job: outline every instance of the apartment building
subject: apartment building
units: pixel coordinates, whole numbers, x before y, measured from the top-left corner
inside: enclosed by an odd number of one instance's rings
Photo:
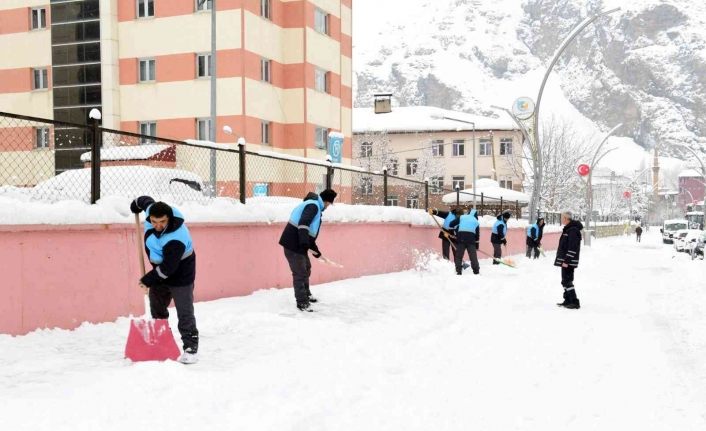
[[[199,139],[231,144],[239,135],[245,138],[251,149],[265,149],[304,157],[325,158],[328,132],[344,133],[343,164],[351,161],[352,71],[351,0],[208,0],[202,4],[197,0],[3,0],[0,4],[0,52],[12,54],[0,57],[0,111],[85,124],[90,110],[97,107],[103,113],[103,127],[179,139]],[[83,166],[80,156],[90,147],[91,136],[80,129],[38,127],[31,131],[3,130],[0,134],[26,134],[26,148],[0,148],[4,151],[33,151],[37,157],[50,157],[56,173]],[[215,3],[217,20],[216,58],[217,100],[216,135],[210,136],[211,10]],[[221,131],[225,125],[232,127],[233,136]]]
[[[430,182],[430,205],[442,205],[440,197],[457,187],[461,190],[472,189],[474,174],[480,179],[496,180],[500,187],[522,192],[524,178],[520,161],[522,140],[521,132],[510,118],[498,119],[473,115],[426,106],[402,107],[388,108],[378,112],[373,108],[355,108],[353,114],[354,164],[374,170],[381,170],[386,167],[390,175],[422,181],[428,178]],[[390,205],[415,207],[421,204],[417,191],[410,194],[404,187],[399,187],[388,199]],[[360,185],[354,185],[354,193],[359,201],[376,197],[377,189],[369,179],[362,178]],[[476,173],[473,169],[474,151]]]

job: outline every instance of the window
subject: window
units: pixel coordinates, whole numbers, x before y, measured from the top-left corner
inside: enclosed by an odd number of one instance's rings
[[[39,127],[35,129],[35,148],[49,148],[49,135],[50,129],[47,127]]]
[[[513,187],[513,182],[510,180],[500,180],[499,184],[501,188],[512,189]]]
[[[399,163],[397,158],[391,158],[388,162],[387,167],[388,165],[388,174],[394,176],[398,176],[398,167]]]
[[[266,82],[271,82],[271,61],[268,59],[262,58],[260,63],[261,65],[261,81]]]
[[[212,66],[211,61],[211,54],[197,54],[197,65],[196,63],[197,70],[197,78],[210,77],[211,75],[211,70]]]
[[[33,90],[45,89],[49,88],[48,87],[48,72],[46,68],[40,69],[33,69]]]
[[[207,1],[201,0],[195,0],[195,7],[196,11],[202,11],[211,10],[212,8],[212,0],[205,0]]]
[[[408,197],[406,200],[406,207],[412,209],[418,209],[419,207],[419,201],[418,197],[413,197]]]
[[[491,176],[487,175],[479,175],[478,179],[491,179]]]
[[[482,156],[488,156],[492,155],[492,143],[490,139],[480,139],[479,144],[479,155]]]
[[[443,192],[444,182],[444,178],[442,177],[431,177],[430,180],[430,193],[437,194],[442,194]]]
[[[317,32],[328,35],[329,33],[329,15],[325,12],[320,9],[316,8],[315,11],[315,19],[314,28]]]
[[[444,155],[444,140],[433,140],[432,143],[432,155],[435,157],[443,157]]]
[[[373,153],[373,146],[372,142],[363,142],[361,145],[361,149],[360,156],[361,158],[368,157],[372,157]]]
[[[141,59],[139,62],[139,78],[140,82],[146,82],[155,81],[156,73],[156,65],[154,59]]]
[[[47,25],[46,20],[46,8],[35,8],[31,10],[31,29],[33,30],[46,28]]]
[[[399,204],[399,200],[397,196],[388,196],[387,201],[387,206],[398,206]]]
[[[316,68],[315,71],[315,90],[328,93],[330,88],[329,83],[329,73],[322,69]]]
[[[142,122],[139,124],[140,128],[140,135],[156,136],[157,132],[156,131],[156,126],[157,126],[156,122]],[[154,139],[147,138],[143,136],[140,141],[141,144],[148,144],[155,143]]]
[[[362,177],[361,180],[361,194],[364,195],[372,195],[373,193],[373,181],[372,177]]]
[[[500,141],[500,155],[512,155],[513,145],[513,139],[511,138],[501,138]]]
[[[328,129],[320,127],[316,127],[315,132],[315,147],[321,149],[326,149],[328,140]]]
[[[455,156],[464,156],[465,154],[465,140],[454,140],[453,143],[453,148],[452,155]]]
[[[461,191],[465,189],[465,176],[452,176],[452,187],[454,190],[458,187]]]
[[[260,16],[267,19],[271,19],[271,0],[260,0]]]
[[[211,141],[211,119],[197,119],[197,139],[202,140]]]
[[[417,171],[417,169],[418,159],[406,159],[406,174],[407,176],[411,176],[416,175]]]
[[[150,17],[154,17],[154,0],[137,0],[137,15],[139,18]]]
[[[262,121],[261,124],[261,143],[263,144],[267,144],[267,145],[271,144],[271,123],[268,121]]]

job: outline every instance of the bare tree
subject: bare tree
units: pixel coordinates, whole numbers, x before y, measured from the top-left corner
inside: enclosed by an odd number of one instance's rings
[[[583,136],[567,121],[553,116],[541,124],[542,129],[540,134],[543,165],[543,179],[540,194],[541,203],[540,208],[545,211],[559,211],[568,208],[580,211],[585,210],[585,194],[586,186],[585,182],[577,173],[577,166],[583,163],[589,163],[594,150],[595,140],[592,136]],[[525,174],[526,181],[525,188],[526,193],[532,194],[534,183],[532,174],[534,170],[532,151],[528,142],[524,142],[521,155],[508,160],[515,174],[519,176]]]

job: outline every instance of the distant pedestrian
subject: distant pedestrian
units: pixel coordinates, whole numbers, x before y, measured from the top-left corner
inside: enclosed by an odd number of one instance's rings
[[[443,219],[442,229],[439,233],[438,237],[442,240],[442,257],[447,260],[450,260],[449,255],[449,249],[451,249],[455,259],[456,248],[451,246],[453,242],[455,247],[455,240],[456,239],[452,238],[453,233],[450,226],[452,222],[458,218],[457,214],[453,210],[447,211],[440,211],[435,208],[433,209],[430,208],[428,211],[430,215],[439,217]]]
[[[479,264],[477,256],[477,251],[479,247],[480,227],[477,211],[473,209],[468,213],[461,215],[449,225],[455,231],[456,241],[455,266],[457,275],[462,275],[463,263],[463,259],[466,252],[468,253],[471,266],[474,274],[479,274]]]
[[[571,212],[567,211],[561,214],[561,223],[564,227],[559,243],[556,255],[555,266],[561,267],[562,283],[564,290],[564,301],[556,305],[571,309],[580,309],[580,302],[577,297],[574,285],[574,271],[578,267],[582,235],[581,232],[583,226],[578,220],[573,220],[573,216]]]
[[[538,258],[540,254],[541,241],[543,236],[543,231],[545,223],[543,218],[540,216],[535,224],[531,225],[527,228],[527,234],[526,243],[527,247],[526,254],[527,258],[532,258],[532,252],[534,252],[534,259]]]
[[[507,245],[507,241],[506,237],[507,233],[507,223],[511,216],[510,211],[505,211],[497,215],[497,219],[492,228],[491,238],[491,242],[493,246],[493,258],[494,256],[493,265],[500,265],[499,261],[502,257],[502,245]]]
[[[641,226],[639,225],[638,225],[635,230],[636,236],[636,240],[638,243],[641,242],[641,237],[643,230]]]

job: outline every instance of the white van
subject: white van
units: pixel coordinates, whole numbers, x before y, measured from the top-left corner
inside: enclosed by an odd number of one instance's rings
[[[660,230],[661,234],[662,232],[663,243],[673,243],[673,237],[675,233],[679,230],[688,229],[689,223],[686,219],[673,219],[671,220],[666,220],[663,222],[663,226]]]

